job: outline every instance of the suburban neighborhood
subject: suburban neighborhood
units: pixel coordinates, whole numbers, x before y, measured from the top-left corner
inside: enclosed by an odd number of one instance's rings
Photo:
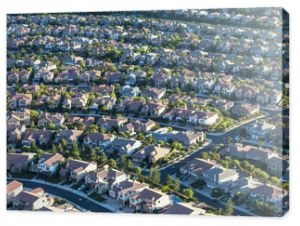
[[[245,9],[224,9],[78,13],[7,14],[7,209],[60,212],[86,212],[142,213],[198,215],[283,216],[289,207],[289,25],[287,12],[279,8],[249,8]]]

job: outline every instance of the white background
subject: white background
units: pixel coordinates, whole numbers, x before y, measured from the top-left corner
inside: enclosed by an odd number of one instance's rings
[[[300,166],[300,149],[297,147],[299,139],[300,112],[299,105],[300,91],[299,67],[300,59],[299,55],[300,27],[295,25],[300,22],[300,11],[296,0],[284,0],[280,1],[276,0],[208,0],[204,1],[200,0],[151,0],[147,1],[139,0],[100,0],[96,1],[86,0],[81,1],[61,0],[49,0],[45,1],[39,0],[1,0],[0,33],[0,80],[1,78],[0,86],[1,96],[0,109],[1,113],[0,122],[1,145],[0,152],[0,225],[3,226],[9,225],[13,226],[21,224],[24,225],[40,225],[44,226],[51,225],[115,225],[165,225],[169,226],[200,225],[210,226],[223,225],[265,225],[279,226],[295,225],[297,218],[297,214],[300,215],[300,188],[299,184]],[[227,8],[242,7],[284,7],[290,14],[290,43],[291,41],[290,82],[291,87],[290,94],[290,109],[291,123],[290,138],[291,142],[290,149],[290,181],[291,188],[290,195],[290,211],[282,218],[242,217],[220,217],[186,216],[173,216],[130,214],[118,214],[84,213],[61,213],[21,212],[8,212],[5,210],[6,206],[6,182],[5,178],[6,166],[6,115],[6,13],[58,12],[70,12],[132,10],[171,9],[202,8]]]

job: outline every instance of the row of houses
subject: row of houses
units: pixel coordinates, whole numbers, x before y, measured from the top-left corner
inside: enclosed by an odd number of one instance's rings
[[[196,158],[189,162],[184,166],[180,168],[180,173],[189,177],[196,181],[201,180],[205,182],[208,188],[219,188],[231,194],[233,197],[240,194],[244,197],[252,199],[258,201],[262,201],[271,203],[282,207],[282,203],[283,199],[287,194],[287,192],[281,188],[268,184],[263,183],[254,179],[240,175],[239,173],[232,169],[227,169],[218,165],[213,161],[201,159]]]
[[[60,169],[59,173],[64,177],[68,171],[72,181],[78,182],[83,180],[86,186],[96,191],[101,194],[106,194],[125,205],[128,205],[137,211],[152,213],[155,212],[162,212],[173,204],[171,196],[164,193],[157,189],[150,188],[148,184],[138,182],[138,181],[130,179],[129,176],[122,172],[112,168],[105,167],[98,171],[96,163],[90,162],[92,163],[76,160],[66,160],[59,154],[50,154],[46,153],[41,155],[36,164],[33,163],[34,153],[14,154],[9,153],[7,159],[8,163],[7,168],[10,172],[14,172],[27,169],[36,172],[52,174],[56,172]],[[32,192],[23,192],[22,185],[21,183],[15,181],[8,185],[8,189],[7,193],[8,203],[13,202],[14,208],[22,206],[22,208],[39,209],[46,206],[44,193],[41,189],[38,191],[42,192],[37,196],[35,190]],[[201,214],[205,214],[204,210],[199,209],[194,213]],[[63,161],[66,161],[65,165],[61,169],[58,167],[63,165]],[[33,198],[34,200],[28,200],[22,196],[28,196],[28,199]],[[168,212],[174,212],[170,210]]]
[[[222,155],[228,155],[238,159],[245,159],[250,160],[256,163],[265,163],[266,165],[267,172],[271,173],[270,174],[282,177],[282,176],[287,168],[287,161],[284,159],[277,153],[267,148],[261,148],[249,145],[244,145],[240,143],[235,143],[227,146],[221,150]]]
[[[45,193],[44,189],[38,187],[30,190],[25,188],[22,183],[16,180],[13,180],[7,184],[7,191],[6,189],[7,197],[7,205],[9,209],[18,210],[29,210],[40,211],[63,212],[77,212],[79,211],[70,204],[71,203],[67,203],[60,205],[54,205],[54,197],[50,196]]]

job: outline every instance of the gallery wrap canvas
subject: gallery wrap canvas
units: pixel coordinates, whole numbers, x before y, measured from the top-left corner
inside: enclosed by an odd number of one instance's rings
[[[149,11],[7,14],[7,210],[47,211],[56,212],[93,212],[230,216],[282,216],[289,210],[289,17],[287,12],[280,8],[234,8],[230,9],[201,9]]]

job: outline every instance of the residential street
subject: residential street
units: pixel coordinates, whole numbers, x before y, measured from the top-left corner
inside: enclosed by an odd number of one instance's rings
[[[39,187],[43,188],[47,193],[60,197],[62,197],[68,201],[75,204],[80,207],[88,211],[97,212],[112,212],[112,211],[102,206],[101,205],[91,201],[87,198],[75,192],[72,192],[65,189],[60,188],[60,187],[49,184],[40,183],[35,181],[31,181],[24,179],[18,179],[22,184],[23,182],[24,187],[32,189]],[[8,181],[12,181],[12,179],[8,179]]]

